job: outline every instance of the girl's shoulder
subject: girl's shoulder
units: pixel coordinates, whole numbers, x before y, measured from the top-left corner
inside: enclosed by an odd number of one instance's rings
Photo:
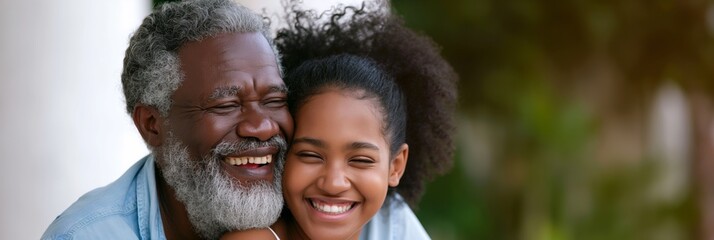
[[[399,240],[403,239],[430,240],[429,236],[420,222],[412,210],[399,194],[395,193],[393,197],[388,197],[381,209],[375,215],[364,227],[360,236],[360,240],[373,240],[380,239]]]

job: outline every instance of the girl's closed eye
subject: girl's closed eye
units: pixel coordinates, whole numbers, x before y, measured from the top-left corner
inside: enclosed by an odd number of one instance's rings
[[[300,151],[296,153],[296,155],[302,162],[311,163],[316,163],[323,162],[323,157],[319,154],[315,152],[311,151]]]
[[[367,157],[362,156],[360,157],[355,157],[349,160],[349,163],[356,166],[361,167],[370,167],[377,163],[376,162],[374,159]]]

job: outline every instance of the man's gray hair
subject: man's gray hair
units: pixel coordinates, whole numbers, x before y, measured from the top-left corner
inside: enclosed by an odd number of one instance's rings
[[[277,65],[280,66],[279,56],[270,36],[268,25],[261,16],[244,7],[239,5],[231,0],[192,0],[164,4],[147,17],[131,38],[125,55],[123,72],[121,77],[126,103],[126,109],[129,114],[133,112],[135,105],[139,103],[156,107],[163,117],[167,116],[171,105],[171,95],[180,85],[183,79],[178,58],[178,49],[186,42],[197,41],[224,33],[247,33],[258,32],[263,34],[271,45],[276,56]]]

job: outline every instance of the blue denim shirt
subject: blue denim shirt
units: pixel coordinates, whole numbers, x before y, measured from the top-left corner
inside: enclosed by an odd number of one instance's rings
[[[53,221],[43,235],[41,239],[154,239],[161,240],[166,239],[163,230],[158,200],[155,177],[155,165],[152,155],[148,155],[135,164],[115,182],[87,193],[81,197]],[[424,229],[410,208],[401,201],[391,201],[386,204],[380,210],[363,229],[360,239],[429,239]]]
[[[41,238],[43,239],[165,239],[160,215],[155,177],[155,166],[153,158],[149,155],[136,163],[116,181],[108,185],[89,192],[81,197],[52,222]]]

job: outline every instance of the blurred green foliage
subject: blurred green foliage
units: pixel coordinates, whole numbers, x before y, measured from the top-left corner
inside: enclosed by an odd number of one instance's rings
[[[666,171],[644,148],[648,141],[645,127],[656,90],[667,82],[674,82],[686,92],[701,92],[711,97],[714,89],[714,43],[707,21],[711,3],[707,1],[565,1],[543,0],[528,1],[468,0],[438,1],[416,0],[393,0],[392,4],[408,25],[432,37],[443,49],[443,54],[460,75],[459,138],[458,152],[452,172],[431,182],[417,212],[433,239],[696,239],[698,215],[691,185],[666,201],[654,197],[658,178]],[[622,143],[607,144],[609,132],[622,132]]]

